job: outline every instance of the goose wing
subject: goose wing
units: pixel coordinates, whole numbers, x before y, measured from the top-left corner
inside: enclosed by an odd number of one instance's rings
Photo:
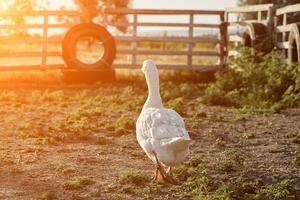
[[[171,109],[166,109],[148,108],[143,111],[138,119],[136,126],[137,134],[137,139],[139,143],[144,150],[151,159],[152,156],[150,155],[153,150],[153,141],[160,141],[164,143],[168,142],[175,138],[181,138],[186,140],[190,140],[189,135],[185,127],[185,123],[178,113]]]

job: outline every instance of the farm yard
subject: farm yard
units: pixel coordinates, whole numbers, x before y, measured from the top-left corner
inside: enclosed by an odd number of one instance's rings
[[[138,145],[135,137],[135,122],[146,98],[146,85],[141,74],[120,75],[115,83],[100,83],[93,85],[62,85],[57,81],[60,77],[53,78],[58,74],[32,73],[30,80],[25,80],[22,87],[5,84],[4,79],[10,76],[2,77],[0,100],[1,105],[0,152],[0,199],[193,199],[297,199],[299,195],[299,150],[300,112],[299,108],[283,110],[277,113],[268,112],[262,113],[248,112],[241,108],[214,106],[201,102],[208,84],[200,83],[201,77],[191,73],[178,73],[162,72],[161,77],[161,94],[166,106],[174,109],[184,117],[187,128],[193,140],[190,150],[189,159],[181,166],[177,167],[174,173],[180,185],[160,184],[151,181],[153,165]],[[44,80],[53,80],[51,84],[42,82],[39,76],[45,76]]]
[[[95,0],[91,1],[75,0],[65,5],[76,7],[80,12],[63,7],[47,10],[60,4],[57,0],[51,1],[18,0],[0,4],[0,200],[94,200],[126,199],[189,200],[300,200],[300,32],[299,19],[300,5],[295,1],[259,1],[272,4],[256,5],[258,1],[230,1],[216,5],[215,0],[207,2],[209,7],[220,10],[206,10],[203,2],[194,2],[191,9],[184,6],[179,10],[182,1],[174,0],[177,9],[167,10],[163,7],[166,1],[159,0],[162,7],[151,8],[155,5],[144,0]],[[189,152],[184,162],[174,168],[163,162],[163,157],[171,160],[170,151],[181,151],[173,161],[177,162],[189,144]],[[162,113],[168,111],[161,109],[159,93],[164,107],[175,110],[180,116],[168,114],[159,117],[151,110],[151,124],[147,116],[148,109],[158,109]],[[141,137],[151,137],[151,152],[140,142]],[[159,163],[172,167],[172,174],[168,169],[164,175],[160,170]],[[178,121],[181,116],[184,121],[189,137]],[[155,156],[157,166],[148,158],[145,153]],[[143,1],[148,9],[140,9],[137,2]],[[226,8],[230,5],[249,5],[253,6]],[[159,120],[159,128],[155,126],[154,120]],[[154,140],[161,142],[157,147]],[[168,179],[173,173],[174,179]],[[159,73],[159,84],[156,79]]]

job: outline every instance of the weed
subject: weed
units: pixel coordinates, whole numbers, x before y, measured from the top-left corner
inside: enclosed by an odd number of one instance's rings
[[[260,189],[255,196],[254,200],[277,200],[290,199],[294,199],[292,194],[290,192],[289,187],[290,189],[290,184],[288,180],[284,180],[276,184],[273,184],[267,185]]]
[[[147,177],[142,174],[141,172],[137,171],[130,169],[132,170],[127,170],[122,172],[119,179],[121,183],[126,184],[143,185],[148,181]]]
[[[193,156],[189,159],[188,164],[189,165],[192,167],[197,168],[205,169],[205,167],[206,167],[204,162],[199,155],[195,155]]]
[[[135,119],[131,118],[133,117],[122,115],[124,116],[122,116],[118,119],[114,125],[114,131],[118,134],[123,134],[129,132],[127,131],[132,131],[135,127]]]
[[[226,142],[222,139],[221,138],[217,138],[214,144],[215,146],[220,147],[225,147],[226,146]]]
[[[0,93],[0,101],[3,102],[15,102],[17,98],[17,96],[15,92],[8,92],[4,91]]]
[[[244,168],[245,164],[245,155],[241,152],[237,151],[233,149],[229,149],[224,152],[224,161],[220,163],[220,168],[225,171],[231,172],[231,171],[235,172],[240,171]]]
[[[300,167],[300,151],[297,151],[292,160],[292,163],[296,166]]]
[[[300,144],[300,131],[296,132],[292,134],[290,134],[287,136],[289,140],[290,141],[297,144]]]
[[[42,194],[41,199],[44,200],[53,200],[58,199],[54,191],[52,190],[50,190]]]
[[[203,102],[213,105],[219,105],[240,107],[241,109],[244,105],[243,112],[257,112],[264,113],[277,112],[285,108],[299,106],[300,94],[300,77],[296,75],[300,73],[300,64],[289,66],[282,63],[282,59],[280,53],[274,52],[264,56],[258,52],[254,58],[251,54],[250,49],[242,49],[240,56],[230,60],[229,65],[233,66],[237,66],[240,68],[229,68],[216,74],[216,82],[209,85],[205,91],[205,94],[202,99]]]
[[[183,115],[185,112],[184,102],[184,98],[183,97],[179,97],[174,99],[169,100],[166,104],[166,107],[174,110],[180,114]]]
[[[68,97],[64,95],[65,94],[61,91],[56,91],[50,92],[47,90],[40,96],[40,100],[48,102],[56,102],[56,101],[58,102],[64,100],[66,100]]]
[[[242,132],[241,138],[244,139],[251,139],[255,138],[255,135],[252,133],[248,133],[244,132],[243,134]]]
[[[87,185],[90,185],[94,183],[94,181],[92,181],[89,177],[83,176],[79,176],[74,179],[69,181],[65,181],[63,184],[63,187],[67,190],[71,190],[80,189]]]
[[[233,199],[232,196],[233,191],[230,188],[230,186],[224,183],[214,192],[206,195],[201,192],[193,197],[193,200],[231,200]]]
[[[104,145],[113,144],[113,141],[110,139],[106,137],[100,136],[98,137],[97,138],[96,143],[100,145]]]
[[[88,118],[80,113],[76,111],[72,113],[63,118],[59,123],[59,129],[63,131],[66,131],[76,133],[81,133],[81,132],[86,130],[89,129],[90,125],[89,121],[88,123]]]

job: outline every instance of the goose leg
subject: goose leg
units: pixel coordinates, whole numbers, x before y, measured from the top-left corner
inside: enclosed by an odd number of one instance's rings
[[[157,158],[157,156],[155,152],[154,153],[156,162],[155,165],[155,173],[154,180],[161,182],[165,181],[167,178],[167,176],[163,169],[163,168]]]

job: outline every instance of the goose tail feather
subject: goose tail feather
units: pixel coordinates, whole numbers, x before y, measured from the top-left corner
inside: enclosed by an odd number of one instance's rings
[[[185,150],[189,145],[192,140],[189,138],[175,137],[168,141],[162,143],[162,146],[166,147],[173,150],[175,152],[179,152]]]

